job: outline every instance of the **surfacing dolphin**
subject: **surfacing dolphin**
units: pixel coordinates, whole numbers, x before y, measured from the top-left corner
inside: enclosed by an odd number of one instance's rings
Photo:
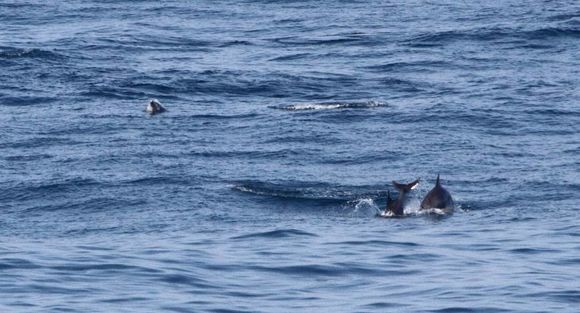
[[[165,108],[161,106],[160,102],[156,99],[152,99],[148,104],[145,111],[152,115],[164,112],[167,110]]]
[[[440,182],[440,177],[438,174],[435,186],[432,190],[430,190],[421,203],[421,210],[438,209],[448,212],[454,211],[454,202],[449,192],[444,188],[442,186]]]
[[[390,192],[388,192],[387,197],[387,204],[385,210],[381,216],[388,217],[400,217],[404,215],[404,208],[407,201],[407,194],[417,186],[420,180],[418,179],[408,184],[402,184],[395,181],[392,182],[395,188],[399,190],[399,193],[397,199],[393,201],[390,196]]]

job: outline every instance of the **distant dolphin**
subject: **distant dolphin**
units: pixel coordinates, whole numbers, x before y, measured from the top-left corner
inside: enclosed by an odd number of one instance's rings
[[[387,203],[386,208],[382,216],[395,216],[399,217],[404,215],[404,207],[407,201],[406,195],[413,189],[416,187],[420,180],[418,179],[408,184],[402,184],[395,181],[392,182],[395,188],[399,190],[398,198],[394,202],[390,196],[390,192],[388,192],[387,197]]]
[[[160,102],[156,99],[152,99],[148,104],[146,108],[146,112],[150,113],[152,115],[164,112],[167,110],[161,106]]]
[[[438,174],[435,186],[431,191],[430,190],[421,203],[421,210],[433,209],[435,208],[444,210],[449,212],[454,209],[454,202],[449,192],[441,186],[440,180],[440,176]]]

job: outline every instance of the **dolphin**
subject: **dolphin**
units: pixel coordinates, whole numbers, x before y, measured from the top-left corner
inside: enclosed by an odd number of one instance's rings
[[[156,99],[152,99],[148,104],[145,111],[152,115],[164,112],[167,110],[165,108],[161,106],[160,102]]]
[[[406,195],[412,190],[416,187],[420,180],[418,179],[408,184],[402,184],[395,181],[392,182],[395,188],[399,190],[398,198],[394,201],[390,196],[390,192],[388,192],[387,197],[387,202],[385,210],[383,215],[388,216],[394,216],[399,217],[404,215],[404,207],[407,201]]]
[[[439,173],[438,175],[435,186],[432,190],[429,191],[421,203],[421,210],[426,210],[435,208],[444,210],[449,212],[454,209],[454,202],[449,192],[441,186]]]

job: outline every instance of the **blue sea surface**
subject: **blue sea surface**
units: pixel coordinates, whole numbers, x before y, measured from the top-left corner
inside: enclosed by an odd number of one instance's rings
[[[0,312],[450,312],[580,312],[580,1],[453,1],[449,0],[217,1],[80,1],[0,0]],[[433,186],[438,173],[458,206],[453,215],[441,217],[418,213],[420,200]],[[390,181],[408,182],[421,176],[421,184],[411,195],[406,218],[388,219],[375,217],[385,206],[387,192],[396,193]],[[169,111],[152,117],[143,111],[151,98],[157,98]]]

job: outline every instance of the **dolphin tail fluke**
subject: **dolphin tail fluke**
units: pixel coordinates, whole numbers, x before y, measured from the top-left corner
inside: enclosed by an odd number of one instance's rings
[[[399,191],[408,192],[413,189],[417,186],[420,180],[421,179],[418,179],[408,184],[402,184],[395,181],[392,182],[393,184]]]

